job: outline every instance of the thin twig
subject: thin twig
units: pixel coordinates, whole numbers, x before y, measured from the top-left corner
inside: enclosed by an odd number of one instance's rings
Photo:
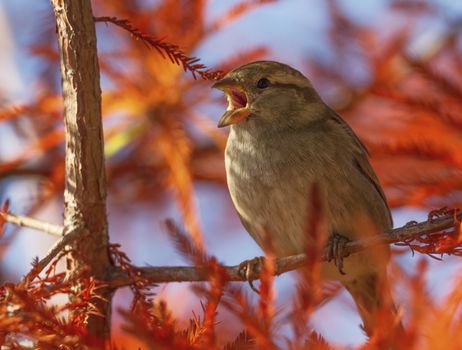
[[[70,245],[75,238],[84,233],[84,229],[80,227],[76,227],[64,234],[60,240],[56,241],[54,245],[48,251],[44,258],[35,263],[31,271],[25,276],[23,280],[30,281],[37,277],[44,268],[66,247],[64,246]]]
[[[3,218],[5,222],[19,226],[29,228],[49,234],[55,236],[63,236],[63,227],[61,226],[42,221],[32,218],[25,216],[23,216],[6,212],[0,212],[0,216]]]
[[[344,256],[347,256],[377,245],[384,244],[390,244],[400,242],[405,242],[423,235],[437,233],[455,227],[456,220],[462,220],[462,212],[455,215],[446,215],[432,220],[405,226],[387,231],[385,234],[364,239],[349,242],[345,247]],[[140,271],[142,277],[148,280],[153,284],[157,283],[178,282],[190,282],[207,281],[208,277],[205,268],[189,266],[157,266],[155,267],[134,267]],[[301,254],[275,259],[275,266],[274,275],[279,275],[292,270],[302,267],[305,263],[306,258],[305,254]],[[117,288],[130,285],[132,282],[127,273],[118,268],[114,268],[109,277],[108,283],[112,288]],[[239,264],[234,266],[225,266],[229,281],[244,281],[239,273]],[[321,260],[326,261],[326,253]]]
[[[0,172],[0,179],[4,179],[10,177],[46,177],[50,176],[50,170],[40,167],[36,167],[38,168],[14,168],[3,171]],[[1,114],[0,116],[0,122],[1,120]]]

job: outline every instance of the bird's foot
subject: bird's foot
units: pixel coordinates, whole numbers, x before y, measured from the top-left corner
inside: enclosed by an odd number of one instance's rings
[[[338,270],[340,274],[344,275],[346,274],[343,270],[343,260],[345,256],[345,249],[346,245],[350,242],[350,239],[336,233],[333,233],[328,240],[327,249],[328,253],[327,254],[327,258],[328,262],[334,260],[334,263]]]
[[[242,279],[248,282],[252,290],[259,294],[259,290],[254,286],[253,281],[256,279],[258,279],[264,263],[264,257],[256,257],[252,259],[243,261],[239,266],[238,273]]]

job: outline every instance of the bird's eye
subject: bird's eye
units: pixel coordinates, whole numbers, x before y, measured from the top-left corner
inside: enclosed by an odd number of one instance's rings
[[[257,87],[261,89],[267,88],[270,84],[270,81],[266,78],[261,78],[257,83]]]

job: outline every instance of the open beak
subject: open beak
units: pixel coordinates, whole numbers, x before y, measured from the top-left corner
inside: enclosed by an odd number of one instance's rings
[[[241,122],[245,119],[250,115],[250,111],[248,102],[248,98],[241,84],[230,78],[225,78],[218,81],[211,87],[221,90],[226,94],[228,101],[228,108],[220,119],[218,123],[218,127],[222,127],[227,126]]]

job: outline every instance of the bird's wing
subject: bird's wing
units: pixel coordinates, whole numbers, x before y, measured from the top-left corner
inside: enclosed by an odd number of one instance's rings
[[[354,132],[351,128],[336,112],[332,111],[331,115],[333,120],[341,126],[344,130],[351,138],[354,142],[354,146],[353,153],[354,158],[353,161],[356,168],[372,183],[374,187],[377,191],[382,199],[388,211],[389,220],[391,225],[393,224],[391,213],[387,203],[385,195],[381,187],[378,179],[373,169],[368,160],[369,153],[367,149]]]

